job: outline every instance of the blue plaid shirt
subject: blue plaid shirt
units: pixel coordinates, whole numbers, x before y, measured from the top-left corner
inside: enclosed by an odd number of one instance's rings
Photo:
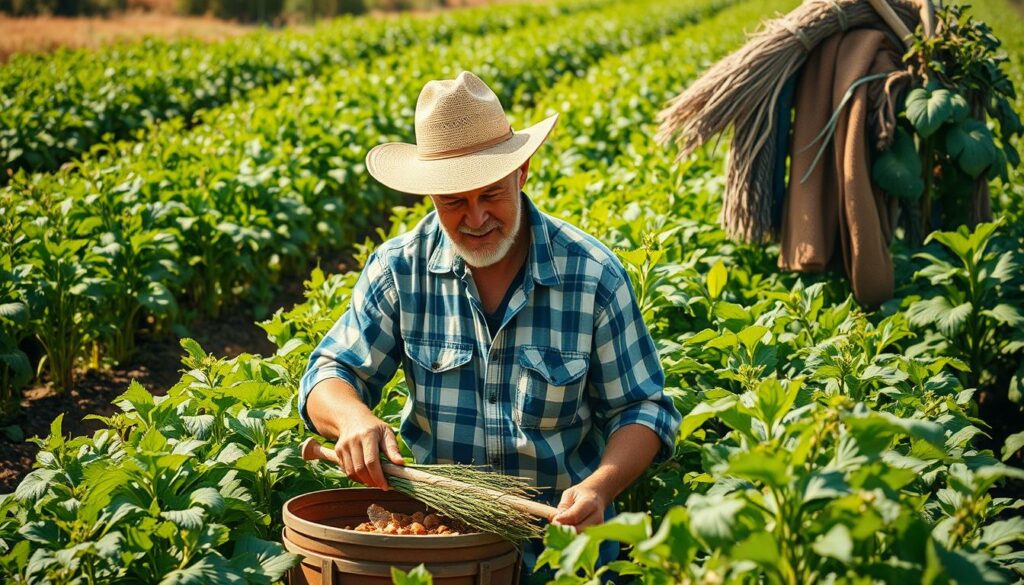
[[[370,408],[380,402],[382,390],[401,364],[410,390],[408,399],[399,430],[417,462],[489,464],[502,473],[528,477],[542,492],[538,499],[557,506],[562,491],[586,478],[598,467],[607,438],[624,425],[641,424],[653,430],[663,440],[656,462],[670,456],[681,417],[664,391],[664,376],[653,341],[643,321],[629,277],[617,257],[602,244],[574,226],[540,212],[524,193],[532,237],[524,281],[511,295],[500,326],[492,339],[472,276],[431,211],[412,231],[383,243],[369,259],[352,293],[351,305],[311,355],[306,372],[300,383],[299,410],[309,429],[315,431],[306,411],[307,394],[323,379],[340,378],[350,383]]]

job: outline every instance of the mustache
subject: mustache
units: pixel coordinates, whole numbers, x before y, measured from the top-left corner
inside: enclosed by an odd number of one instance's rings
[[[471,229],[464,225],[459,227],[459,232],[474,236],[481,236],[486,234],[494,229],[498,229],[502,227],[502,222],[492,218],[486,223],[478,229]]]

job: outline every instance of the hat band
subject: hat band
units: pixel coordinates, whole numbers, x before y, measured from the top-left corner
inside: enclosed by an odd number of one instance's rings
[[[466,147],[456,149],[424,154],[418,152],[417,155],[420,160],[437,160],[451,158],[473,153],[486,149],[506,141],[512,138],[514,134],[510,126],[508,133],[487,141]]]

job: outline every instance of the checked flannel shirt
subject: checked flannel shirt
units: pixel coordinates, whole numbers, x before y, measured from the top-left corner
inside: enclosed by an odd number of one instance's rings
[[[306,397],[319,381],[336,377],[348,381],[371,409],[380,400],[382,389],[401,365],[409,387],[409,396],[399,430],[418,463],[490,464],[498,472],[527,477],[543,492],[538,499],[557,506],[562,491],[586,478],[598,467],[607,438],[622,426],[637,423],[652,429],[663,440],[655,461],[670,456],[681,417],[663,390],[664,376],[653,340],[643,322],[629,278],[617,257],[594,238],[570,224],[541,213],[524,193],[532,238],[522,285],[511,295],[499,328],[492,340],[471,272],[454,250],[432,211],[411,231],[384,243],[371,255],[353,291],[350,306],[313,352],[300,385],[299,410],[309,430],[316,431],[306,412]],[[534,557],[527,546],[524,562],[532,569]]]

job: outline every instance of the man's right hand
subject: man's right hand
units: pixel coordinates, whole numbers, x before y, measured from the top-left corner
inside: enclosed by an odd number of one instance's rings
[[[371,487],[377,487],[387,492],[389,487],[380,464],[380,453],[383,452],[391,462],[397,465],[404,464],[394,433],[389,425],[370,413],[347,416],[341,426],[335,448],[342,469],[349,478]]]
[[[328,379],[320,382],[312,389],[307,399],[307,412],[319,433],[330,440],[337,437],[335,449],[341,468],[348,477],[365,485],[385,490],[389,488],[380,465],[380,453],[384,452],[390,461],[398,466],[404,464],[394,433],[390,426],[376,416],[360,399],[354,388],[347,382],[340,379]]]

